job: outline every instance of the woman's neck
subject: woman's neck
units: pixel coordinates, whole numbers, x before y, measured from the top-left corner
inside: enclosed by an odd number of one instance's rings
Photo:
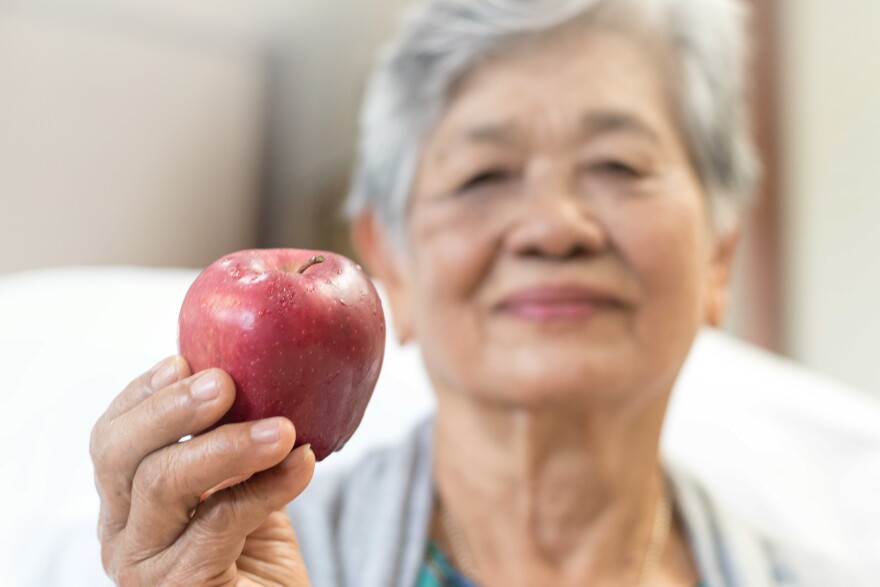
[[[539,408],[514,408],[478,401],[460,394],[438,393],[436,432],[435,477],[440,500],[461,529],[480,572],[480,579],[487,585],[635,585],[650,538],[663,481],[658,462],[658,445],[667,396],[637,410],[617,406],[603,410],[565,404]]]

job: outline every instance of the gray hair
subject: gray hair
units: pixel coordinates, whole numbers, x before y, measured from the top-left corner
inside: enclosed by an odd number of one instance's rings
[[[734,229],[756,186],[759,170],[751,137],[746,95],[745,66],[747,57],[746,10],[738,0],[430,0],[413,10],[400,35],[386,48],[372,78],[361,115],[358,160],[347,205],[350,217],[370,209],[399,238],[423,142],[441,117],[454,84],[484,58],[516,40],[545,33],[577,19],[598,23],[611,8],[623,23],[639,20],[653,27],[670,46],[680,75],[679,114],[690,153],[708,196],[714,226],[719,233]]]

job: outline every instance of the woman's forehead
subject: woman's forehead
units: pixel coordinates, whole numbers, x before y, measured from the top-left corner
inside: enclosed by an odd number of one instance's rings
[[[675,131],[671,95],[672,85],[665,59],[651,50],[655,45],[635,35],[609,31],[586,31],[577,36],[549,37],[544,42],[512,47],[479,65],[463,77],[451,96],[446,109],[429,142],[450,147],[464,142],[502,144],[523,140],[525,135],[554,127],[570,135],[594,134],[607,131],[627,131],[655,141],[666,131]]]

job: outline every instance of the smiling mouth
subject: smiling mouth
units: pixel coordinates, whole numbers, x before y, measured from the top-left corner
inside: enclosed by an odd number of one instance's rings
[[[622,302],[609,294],[592,289],[577,287],[543,287],[519,291],[505,298],[497,307],[497,311],[509,317],[532,322],[548,322],[566,320],[583,320],[623,307]]]

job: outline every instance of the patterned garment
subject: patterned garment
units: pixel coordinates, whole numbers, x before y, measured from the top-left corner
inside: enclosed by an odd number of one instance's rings
[[[424,561],[421,567],[417,578],[416,587],[478,587],[478,585],[463,575],[454,568],[435,542],[431,540],[428,545]]]
[[[430,540],[428,545],[424,561],[420,569],[415,587],[478,587],[478,585],[460,573],[452,566],[447,558],[434,541]],[[697,587],[706,587],[701,582]]]

